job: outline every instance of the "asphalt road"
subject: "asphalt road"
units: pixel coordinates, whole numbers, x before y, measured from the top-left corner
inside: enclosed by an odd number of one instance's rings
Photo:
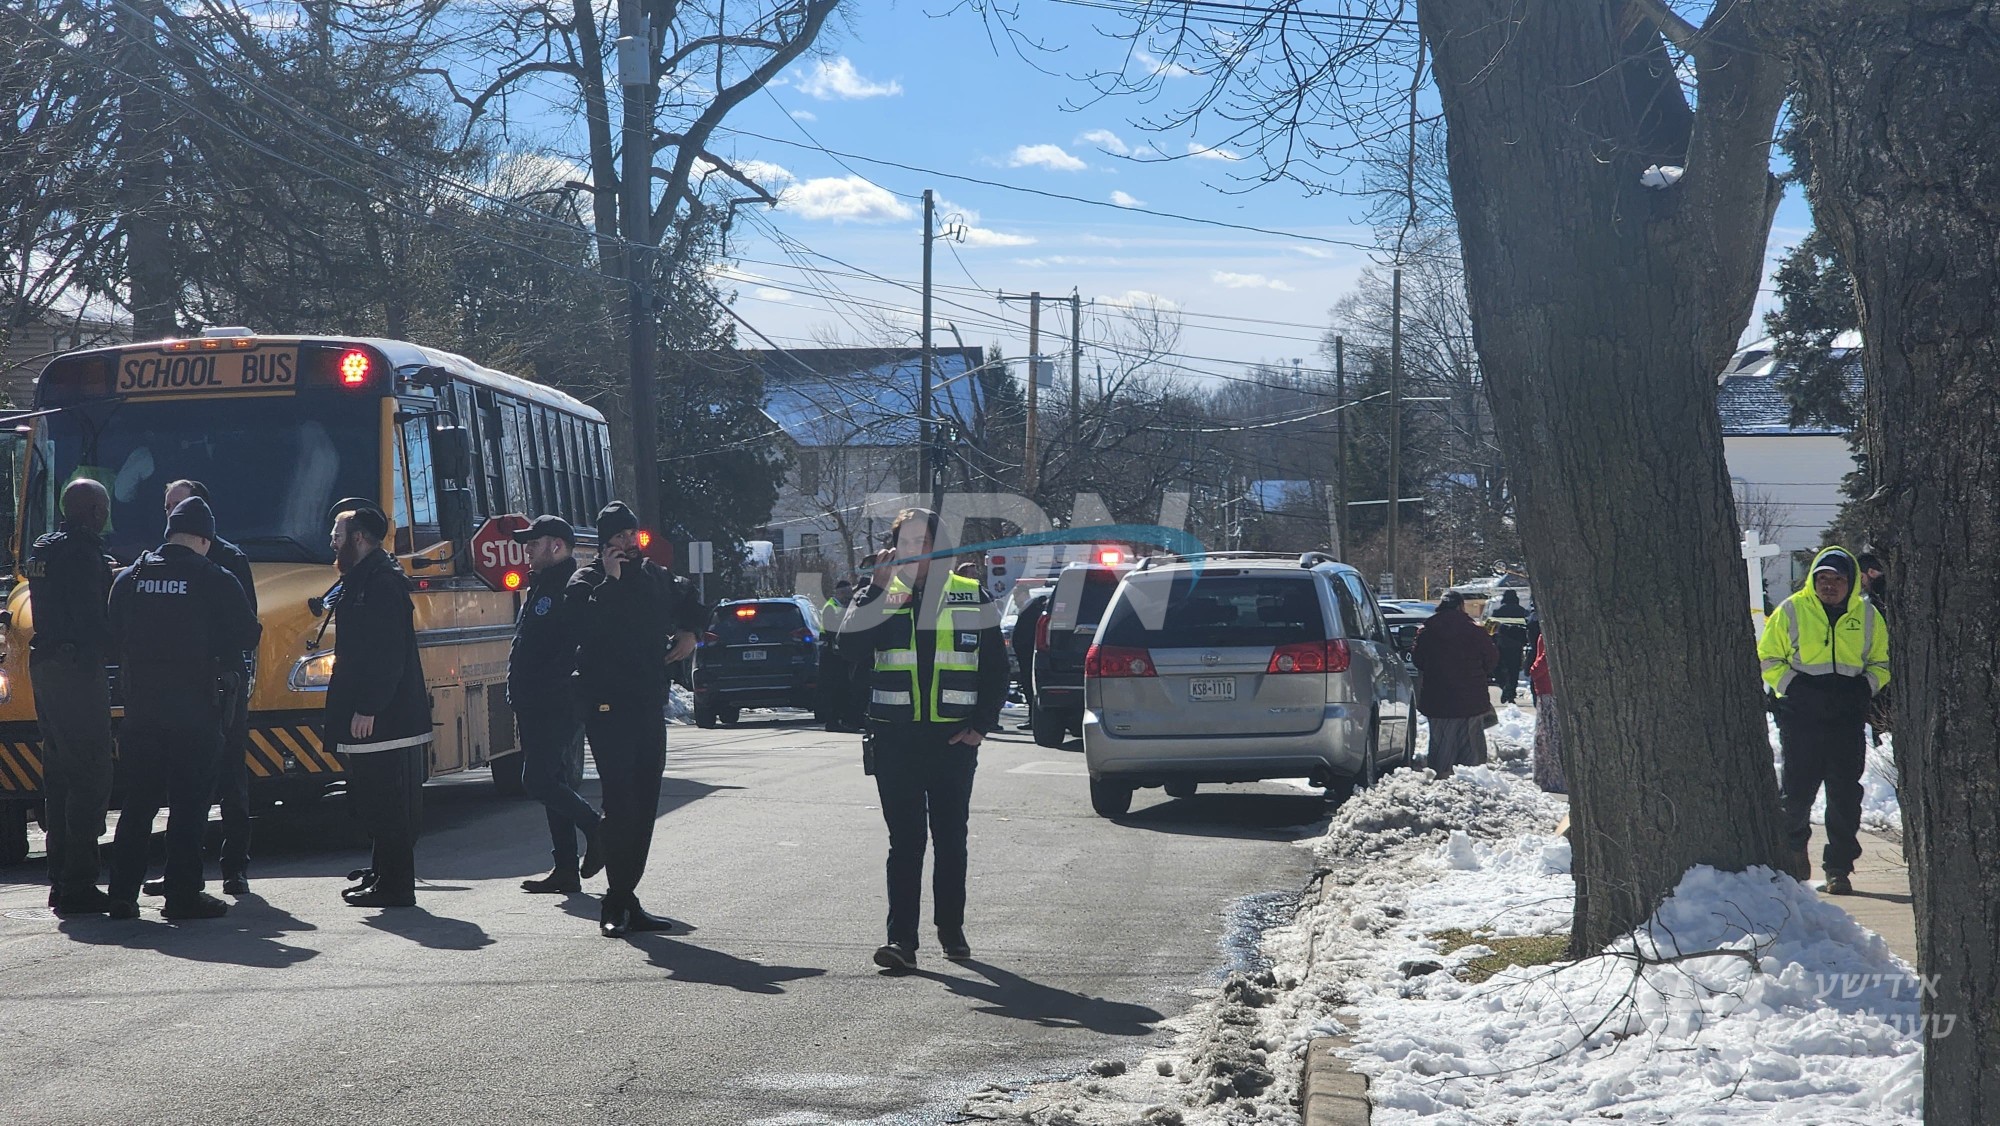
[[[418,908],[374,913],[346,907],[336,893],[364,853],[338,805],[261,823],[251,894],[224,920],[168,924],[149,906],[140,921],[55,920],[45,909],[39,862],[0,872],[0,1120],[13,1124],[80,1123],[811,1123],[944,1120],[979,1085],[1074,1071],[1096,1057],[1137,1057],[1228,963],[1227,937],[1243,896],[1296,891],[1310,859],[1290,844],[1324,814],[1320,799],[1282,786],[1227,787],[1179,801],[1143,791],[1133,815],[1116,824],[1089,811],[1079,744],[1048,751],[1012,731],[985,744],[974,797],[968,931],[977,960],[958,966],[940,959],[928,933],[918,974],[886,977],[868,959],[882,938],[884,833],[871,780],[860,774],[857,736],[830,735],[801,723],[748,722],[733,731],[673,727],[658,832],[641,895],[649,908],[687,922],[687,932],[607,940],[595,934],[596,896],[527,896],[516,884],[546,868],[548,840],[539,805],[495,797],[482,774],[432,784],[427,793]]]

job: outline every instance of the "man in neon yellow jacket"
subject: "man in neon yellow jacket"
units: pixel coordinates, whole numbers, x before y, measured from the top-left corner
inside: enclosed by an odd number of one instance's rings
[[[1865,761],[1864,725],[1870,699],[1890,682],[1888,624],[1858,588],[1856,560],[1845,548],[1829,547],[1815,557],[1806,585],[1782,603],[1766,622],[1758,647],[1764,683],[1777,699],[1775,710],[1783,754],[1781,782],[1793,876],[1808,879],[1811,808],[1821,786],[1825,785],[1827,840],[1822,856],[1829,894],[1851,894],[1851,870],[1861,851],[1857,838]]]

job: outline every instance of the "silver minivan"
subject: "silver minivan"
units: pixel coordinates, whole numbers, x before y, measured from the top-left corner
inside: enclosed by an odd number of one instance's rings
[[[1149,560],[1123,577],[1086,657],[1083,738],[1093,808],[1104,817],[1125,814],[1138,787],[1162,786],[1171,797],[1191,796],[1199,784],[1304,777],[1339,801],[1389,766],[1410,764],[1414,737],[1414,676],[1364,580],[1353,568],[1318,553],[1279,557],[1258,553],[1220,553],[1161,562]]]

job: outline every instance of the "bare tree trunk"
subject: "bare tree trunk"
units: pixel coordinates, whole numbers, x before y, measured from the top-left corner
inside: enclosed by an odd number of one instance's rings
[[[1517,509],[1564,708],[1577,888],[1573,944],[1592,951],[1644,920],[1693,864],[1738,870],[1779,857],[1778,798],[1765,727],[1714,394],[1716,378],[1748,320],[1777,189],[1767,173],[1767,147],[1783,91],[1783,74],[1750,54],[1728,49],[1728,15],[1721,15],[1699,61],[1700,110],[1687,108],[1656,31],[1620,32],[1612,2],[1594,19],[1545,0],[1429,0],[1418,7],[1448,125],[1450,173],[1478,349],[1505,463],[1523,482]],[[1686,165],[1686,176],[1664,192],[1641,187],[1641,172],[1653,163]]]
[[[1992,592],[1991,562],[2000,558],[2000,402],[1993,379],[2000,363],[1994,318],[2000,303],[2000,137],[2000,44],[1993,35],[2000,12],[1993,3],[1915,3],[1885,8],[1836,0],[1801,0],[1768,13],[1794,58],[1815,219],[1834,239],[1854,274],[1868,379],[1864,435],[1878,489],[1878,527],[1893,529],[1884,554],[1890,568],[1891,667],[1896,703],[1895,746],[1915,899],[1920,972],[1939,976],[1926,1008],[1951,1032],[1925,1041],[1925,1120],[1934,1124],[1985,1124],[2000,1119],[2000,757],[2000,616]]]

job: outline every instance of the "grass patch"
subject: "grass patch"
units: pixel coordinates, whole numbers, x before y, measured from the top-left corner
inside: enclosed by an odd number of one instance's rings
[[[1496,973],[1512,966],[1524,967],[1553,964],[1567,959],[1569,934],[1509,937],[1482,936],[1461,928],[1451,928],[1433,933],[1427,936],[1443,944],[1443,953],[1450,953],[1468,945],[1480,945],[1490,948],[1494,953],[1477,957],[1465,963],[1461,979],[1469,983],[1484,983]]]

